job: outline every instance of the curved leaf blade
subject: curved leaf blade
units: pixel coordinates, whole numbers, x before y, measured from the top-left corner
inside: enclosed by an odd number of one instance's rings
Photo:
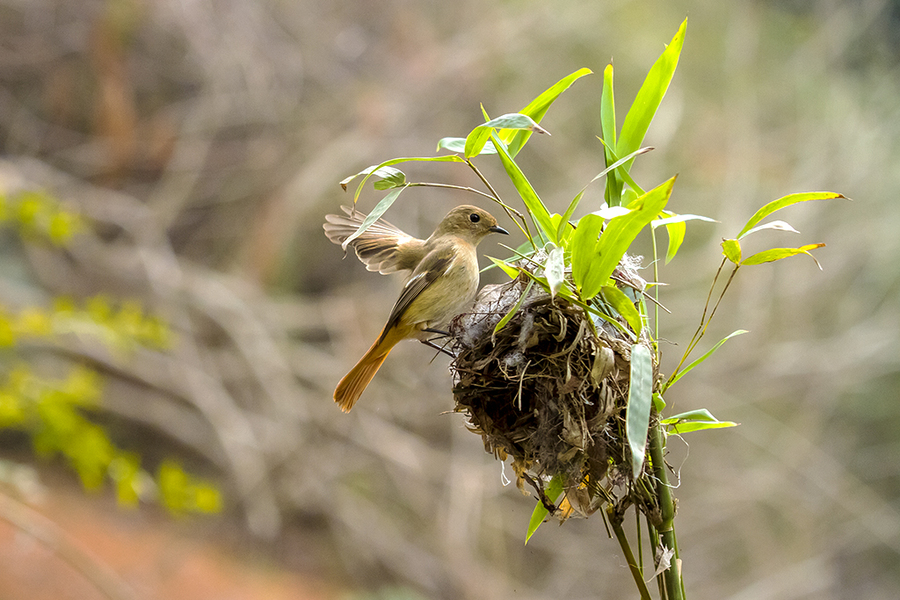
[[[504,145],[495,132],[491,131],[490,136],[499,151],[498,155],[510,179],[516,188],[526,207],[546,240],[551,241],[558,244],[557,232],[553,225],[552,219],[548,210],[520,168],[515,162]]]
[[[576,81],[582,77],[592,73],[589,68],[582,68],[563,78],[543,92],[518,113],[531,117],[535,122],[540,122],[554,101]],[[531,137],[532,132],[527,130],[520,130],[511,132],[505,132],[500,138],[507,144],[510,155],[514,158]]]
[[[767,250],[754,254],[740,262],[741,265],[753,265],[776,261],[800,254],[804,254],[810,256],[814,261],[820,270],[823,270],[818,261],[809,251],[815,249],[826,246],[824,243],[817,243],[803,246],[798,248],[775,248]]]
[[[526,535],[525,543],[527,544],[529,540],[550,513],[539,499],[530,519]],[[563,489],[560,475],[555,475],[550,481],[545,490],[545,494],[550,501],[555,503],[562,493]]]
[[[586,296],[583,291],[587,283],[588,277],[591,272],[591,266],[596,258],[596,248],[601,229],[605,221],[600,215],[588,214],[580,219],[569,243],[571,258],[573,280],[578,290],[582,292],[582,297],[586,299],[591,298]]]
[[[643,228],[650,224],[658,216],[665,206],[671,194],[676,177],[672,178],[641,196],[629,205],[630,213],[610,220],[597,245],[589,269],[589,274],[583,287],[584,299],[588,299],[597,294],[609,278],[631,244]]]
[[[359,228],[344,241],[341,246],[346,251],[347,246],[355,239],[364,232],[379,218],[384,214],[396,200],[400,193],[405,190],[408,185],[402,185],[404,186],[395,188],[384,197],[367,216],[363,221]]]
[[[600,293],[602,299],[616,310],[626,321],[637,336],[639,336],[642,328],[643,322],[640,313],[635,306],[632,300],[623,292],[615,286],[608,285],[602,287]]]
[[[632,467],[632,475],[635,480],[640,476],[644,462],[652,397],[652,390],[653,368],[651,350],[642,344],[634,344],[631,349],[631,363],[629,392],[626,410],[626,437],[631,451]]]
[[[651,68],[640,89],[631,108],[626,116],[615,148],[617,156],[624,156],[639,148],[662,100],[666,93],[677,66],[684,40],[687,23],[685,19],[669,44]],[[624,167],[625,172],[630,170],[630,163]]]
[[[763,218],[776,211],[801,202],[840,198],[847,198],[841,194],[830,192],[805,192],[790,194],[768,203],[762,207],[750,218],[737,236],[737,239],[740,239],[749,233],[752,228],[760,222]]]

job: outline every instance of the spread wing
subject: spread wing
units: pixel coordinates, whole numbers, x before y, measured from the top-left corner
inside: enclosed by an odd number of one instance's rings
[[[384,274],[405,270],[413,270],[424,256],[424,241],[411,236],[384,220],[378,219],[362,234],[350,242],[357,256],[366,266],[368,271],[375,271]],[[323,226],[327,237],[334,243],[340,245],[359,228],[366,216],[348,207],[341,206],[346,215],[326,214],[326,222]]]

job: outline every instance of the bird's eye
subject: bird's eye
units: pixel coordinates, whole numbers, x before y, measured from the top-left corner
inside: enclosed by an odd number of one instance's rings
[[[480,220],[480,215],[476,213],[472,213],[469,217],[470,221],[474,223],[478,223]]]

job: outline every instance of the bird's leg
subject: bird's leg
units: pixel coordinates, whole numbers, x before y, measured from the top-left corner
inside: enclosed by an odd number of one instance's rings
[[[437,344],[430,339],[428,340],[419,340],[424,344],[430,347],[451,357],[451,358],[455,358],[455,355],[449,351],[444,347]]]
[[[450,337],[451,333],[447,331],[441,330],[440,329],[427,327],[422,330],[424,331],[437,334],[440,337]]]

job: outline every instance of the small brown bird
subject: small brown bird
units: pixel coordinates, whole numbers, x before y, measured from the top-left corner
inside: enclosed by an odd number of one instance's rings
[[[357,364],[339,383],[334,393],[334,399],[344,412],[349,412],[395,345],[403,339],[413,338],[424,340],[440,326],[467,308],[478,288],[479,271],[475,247],[484,237],[493,232],[508,234],[488,212],[474,206],[463,205],[452,209],[438,225],[433,234],[426,240],[417,239],[380,219],[349,244],[369,270],[385,273],[407,270],[411,273],[379,337]],[[334,243],[341,244],[358,229],[365,216],[342,206],[347,215],[326,215],[325,234]]]

